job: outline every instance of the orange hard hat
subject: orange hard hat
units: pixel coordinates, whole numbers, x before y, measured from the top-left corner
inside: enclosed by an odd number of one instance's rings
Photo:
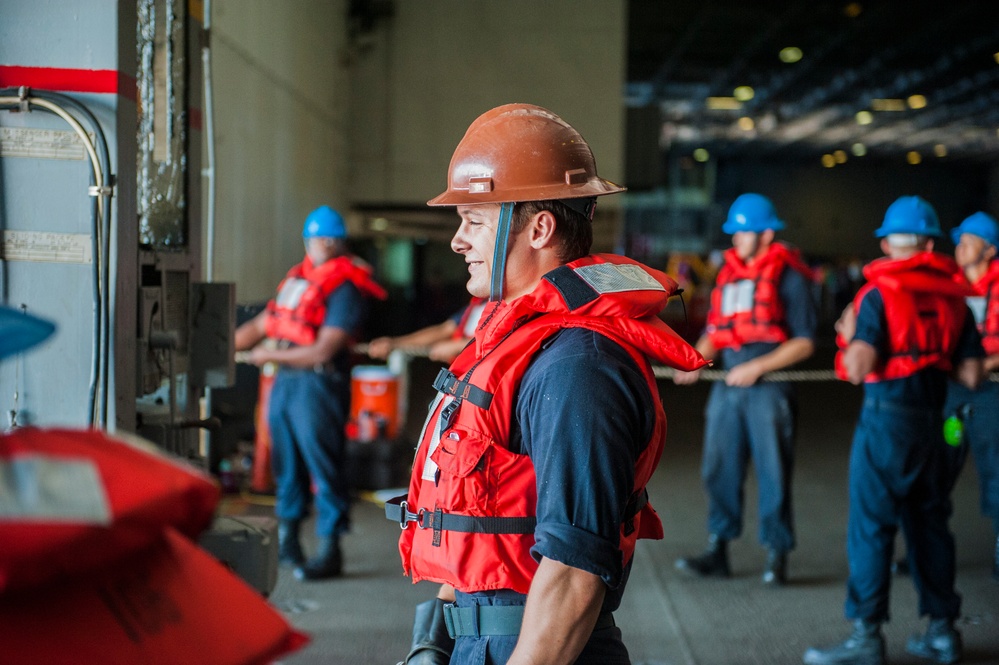
[[[625,188],[598,177],[593,153],[579,132],[551,111],[535,105],[517,103],[499,106],[479,116],[469,127],[454,152],[449,166],[447,190],[427,203],[431,206],[445,206],[586,198],[622,192]]]

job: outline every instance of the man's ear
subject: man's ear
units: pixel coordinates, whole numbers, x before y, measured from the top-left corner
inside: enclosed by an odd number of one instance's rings
[[[528,238],[533,249],[540,249],[553,245],[555,238],[555,232],[557,225],[557,221],[553,213],[547,210],[543,210],[535,214],[528,223],[526,230],[529,234]]]
[[[989,244],[983,251],[983,258],[988,261],[990,261],[995,258],[997,251],[996,246]]]

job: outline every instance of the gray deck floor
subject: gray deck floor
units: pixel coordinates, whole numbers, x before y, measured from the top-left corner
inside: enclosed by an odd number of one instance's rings
[[[841,383],[806,383],[799,385],[800,421],[794,493],[798,546],[790,560],[790,583],[781,589],[763,588],[759,578],[765,554],[756,541],[755,481],[747,481],[747,513],[743,537],[731,546],[732,580],[691,580],[673,569],[675,558],[704,549],[706,500],[698,477],[704,405],[708,386],[678,387],[666,383],[660,386],[670,422],[667,449],[650,489],[651,499],[665,522],[666,540],[640,543],[624,604],[616,614],[635,665],[774,665],[799,663],[806,647],[840,641],[850,629],[842,614],[847,565],[845,552],[847,455],[861,390]],[[394,665],[408,650],[414,605],[434,595],[432,584],[413,585],[401,575],[396,548],[399,528],[384,519],[380,506],[361,499],[354,508],[352,533],[345,539],[345,576],[333,581],[303,584],[283,569],[270,600],[300,629],[311,634],[312,644],[281,661],[287,665],[346,663]],[[990,522],[978,513],[977,477],[970,461],[955,492],[955,513],[952,523],[958,546],[958,588],[964,599],[960,628],[965,640],[965,663],[999,664],[999,586],[989,575],[994,538]],[[916,614],[916,596],[910,579],[897,576],[892,588],[892,620],[886,627],[889,662],[898,665],[923,662],[903,651],[908,635],[924,627]]]

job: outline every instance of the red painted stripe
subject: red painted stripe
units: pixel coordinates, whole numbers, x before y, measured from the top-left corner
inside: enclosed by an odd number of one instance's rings
[[[10,87],[27,86],[33,88],[63,92],[108,93],[120,95],[133,101],[137,99],[136,80],[132,77],[121,73],[116,70],[98,70],[0,65],[0,87]]]
[[[202,113],[200,109],[192,107],[188,109],[188,114],[189,126],[193,129],[201,131],[202,127]]]

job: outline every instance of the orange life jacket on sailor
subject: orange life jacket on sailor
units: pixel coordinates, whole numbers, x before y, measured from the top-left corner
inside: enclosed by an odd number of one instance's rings
[[[644,372],[652,395],[657,391],[649,357],[686,372],[706,365],[703,358],[656,316],[678,287],[672,279],[623,257],[594,254],[548,272],[533,292],[512,301],[487,305],[474,340],[434,382],[440,393],[431,408],[418,448],[406,502],[400,506],[402,531],[400,550],[404,571],[416,581],[427,580],[447,583],[466,593],[503,588],[526,594],[538,565],[529,552],[534,543],[537,497],[535,473],[531,458],[508,449],[517,391],[524,373],[543,343],[562,328],[581,327],[596,331],[621,345]],[[660,458],[665,438],[666,417],[656,398],[655,431],[636,463],[635,483],[627,514],[622,516],[620,544],[625,563],[631,559],[637,538],[662,538],[662,522],[648,503],[645,487]]]
[[[734,247],[725,252],[725,262],[719,272],[711,298],[711,305],[707,319],[706,332],[715,349],[733,348],[738,349],[745,344],[759,342],[783,343],[788,337],[783,305],[779,293],[779,283],[785,267],[790,267],[812,280],[812,270],[804,263],[799,251],[783,243],[773,242],[764,254],[748,264],[740,258]]]
[[[373,280],[371,267],[353,256],[340,256],[329,260],[316,267],[307,255],[303,262],[293,267],[279,285],[277,296],[267,304],[266,334],[270,338],[288,341],[299,346],[305,346],[313,343],[326,315],[326,306],[329,295],[345,282],[350,281],[365,295],[384,300],[387,292]]]
[[[989,355],[999,354],[999,261],[993,260],[989,265],[987,272],[972,285],[976,295],[967,298],[967,302],[974,314],[985,352]]]
[[[880,258],[868,264],[863,271],[869,282],[859,290],[853,302],[854,311],[859,313],[862,300],[871,289],[877,288],[884,302],[884,316],[887,323],[887,357],[879,360],[878,367],[864,378],[867,383],[908,377],[921,370],[932,367],[945,371],[952,370],[952,355],[957,347],[966,316],[965,298],[973,293],[953,259],[935,252],[920,252],[911,257],[903,259]],[[840,348],[835,361],[837,377],[846,380],[847,374],[842,362],[843,350],[848,345],[845,340],[837,339]]]

